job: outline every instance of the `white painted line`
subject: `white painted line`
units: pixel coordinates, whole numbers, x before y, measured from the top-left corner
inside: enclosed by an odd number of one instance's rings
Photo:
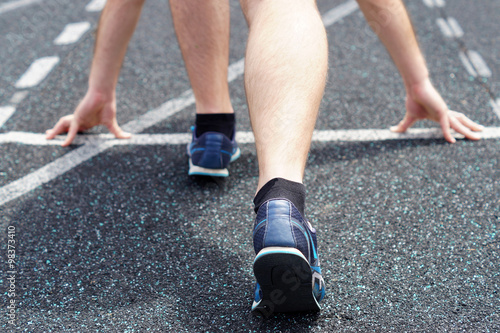
[[[134,134],[131,139],[117,139],[111,134],[80,135],[76,137],[72,144],[77,145],[92,145],[96,146],[103,143],[106,143],[111,146],[122,145],[161,145],[168,144],[173,145],[186,144],[190,141],[192,137],[191,133],[175,133],[171,134]],[[45,140],[45,134],[40,133],[18,132],[8,132],[6,133],[0,133],[0,144],[11,143],[15,143],[28,145],[45,146],[59,146],[65,141],[65,136],[61,135],[52,140]]]
[[[76,22],[78,23],[73,23],[66,25],[64,29],[56,39],[54,40],[54,44],[59,45],[66,45],[71,44],[76,42],[89,30],[91,26],[90,22]]]
[[[86,160],[96,155],[110,147],[110,143],[96,144],[85,144],[60,158],[30,174],[1,188],[0,189],[0,205],[10,201],[57,177]],[[159,107],[146,113],[137,119],[128,123],[123,126],[124,130],[134,133],[140,132],[146,128],[154,125],[191,105],[195,103],[192,91],[188,90],[175,99],[168,101]],[[335,8],[328,12],[325,26],[331,25],[347,15],[354,12],[354,9],[346,10],[356,2],[351,0],[346,3]],[[244,59],[241,59],[230,66],[228,70],[228,82],[233,80],[243,73],[244,63]],[[85,8],[90,11],[96,9],[98,1],[103,7],[105,1],[94,0]]]
[[[134,135],[130,140],[130,144],[135,145],[163,145],[167,144],[174,145],[181,145],[186,144],[190,142],[192,138],[192,133],[174,133],[172,134],[156,134],[152,135],[144,134]],[[128,140],[117,139],[113,139],[114,145],[129,145]]]
[[[444,137],[440,128],[425,128],[423,129],[410,129],[405,133],[396,133],[386,129],[372,129],[350,130],[333,130],[315,131],[313,135],[313,142],[331,142],[335,141],[356,142],[371,142],[395,140],[406,140],[429,139],[440,139]],[[482,139],[489,139],[500,138],[500,127],[490,127],[485,129],[481,132],[478,132]],[[458,139],[464,138],[464,136],[453,131],[452,132],[453,136]]]
[[[437,8],[438,7],[444,7],[445,5],[445,1],[443,0],[434,0],[434,2]]]
[[[443,18],[438,18],[436,21],[437,24],[444,36],[448,38],[459,38],[463,37],[464,33],[463,29],[461,27],[457,21],[457,20],[451,17],[446,20]]]
[[[434,1],[432,0],[423,0],[423,2],[426,6],[430,8],[434,7]]]
[[[454,37],[459,38],[463,37],[464,33],[463,29],[461,27],[456,19],[452,17],[449,17],[448,20],[448,24],[451,29],[453,32]]]
[[[109,135],[83,136],[78,140],[87,141],[82,147],[78,148],[24,177],[0,188],[0,206],[34,189],[39,186],[56,178],[87,160],[116,145],[149,145],[170,144],[175,145],[186,144],[190,141],[191,135],[186,133],[178,134],[136,134],[133,139],[125,140],[112,139]],[[443,138],[440,128],[430,129],[412,129],[402,134],[394,133],[389,130],[376,129],[362,130],[336,130],[314,131],[313,142],[334,142],[338,141],[351,142],[370,142],[392,140],[425,139]],[[13,142],[23,142],[27,144],[52,144],[47,141],[44,134],[39,134],[16,132],[0,134],[0,143]],[[500,127],[485,128],[481,135],[482,139],[500,139]],[[254,139],[252,132],[237,132],[236,138],[240,144],[253,143]],[[61,143],[64,137],[58,137],[55,142]],[[455,134],[460,139],[462,136]]]
[[[11,116],[15,111],[16,110],[15,107],[11,106],[2,106],[4,107],[0,107],[0,126],[1,128],[4,124]]]
[[[16,105],[18,104],[27,97],[28,93],[28,91],[18,91],[11,97],[10,102],[12,104]]]
[[[37,170],[19,179],[0,188],[0,206],[34,189],[39,186],[52,180],[77,166],[83,162],[95,156],[109,148],[112,144],[105,142],[98,145],[86,145],[74,150]]]
[[[191,133],[175,133],[171,134],[134,134],[131,139],[117,139],[111,134],[80,135],[76,137],[72,144],[77,145],[92,145],[96,146],[100,144],[105,143],[111,146],[122,145],[148,145],[169,144],[171,145],[186,144],[190,141],[192,137]],[[61,135],[52,140],[45,140],[46,135],[42,133],[19,132],[15,132],[0,133],[0,144],[11,143],[15,143],[28,145],[45,146],[59,146],[65,141],[65,136]]]
[[[90,3],[89,2],[85,8],[86,11],[91,12],[97,12],[102,11],[106,3],[106,0],[92,0]]]
[[[231,82],[237,78],[244,73],[244,58],[243,58],[230,65],[228,68],[228,82]]]
[[[341,130],[315,130],[313,134],[313,142],[371,142],[395,140],[438,139],[443,138],[442,131],[438,128],[426,128],[422,129],[411,129],[404,133],[395,133],[387,129],[363,129]],[[97,146],[106,143],[108,147],[126,145],[177,145],[188,144],[193,136],[189,133],[172,133],[170,134],[134,134],[131,139],[117,139],[111,134],[80,135],[75,139],[74,144],[78,145]],[[53,140],[45,140],[45,134],[40,133],[18,132],[9,132],[7,133],[0,133],[0,144],[12,143],[41,146],[50,146],[59,145],[64,142],[66,136],[60,135]],[[481,138],[486,139],[500,138],[500,127],[489,127],[480,132]],[[243,144],[254,143],[254,137],[252,132],[242,132],[240,131],[236,133],[236,139],[239,144]],[[463,136],[454,132],[455,138],[463,138]]]
[[[349,15],[358,9],[359,7],[356,1],[352,0],[336,7],[325,13],[322,17],[323,23],[327,27]]]
[[[436,21],[437,24],[442,33],[445,37],[450,38],[454,37],[454,34],[451,28],[448,24],[446,20],[442,18],[438,18]]]
[[[64,141],[60,140],[53,140],[58,142],[56,143],[51,143],[50,140],[45,140],[45,135],[40,133],[18,132],[9,132],[0,134],[0,144],[9,143],[16,143],[30,145],[42,145],[46,146],[53,145],[59,145]],[[0,113],[1,115],[1,108]]]
[[[160,122],[182,110],[191,105],[195,103],[194,95],[191,89],[181,94],[181,96],[168,101],[156,108],[147,112],[136,119],[129,122],[122,126],[122,130],[133,133],[137,133]]]
[[[22,7],[41,2],[43,0],[16,0],[18,1],[13,1],[5,3],[0,5],[0,14],[6,13],[6,12],[17,9]]]
[[[472,64],[479,75],[483,77],[491,77],[492,73],[488,66],[480,54],[476,51],[468,51],[468,56]]]
[[[33,87],[37,85],[46,77],[59,61],[59,57],[55,56],[51,56],[38,59],[34,62],[15,84],[15,88],[29,88]]]
[[[477,77],[477,74],[474,68],[470,62],[469,59],[465,53],[461,51],[459,54],[459,57],[462,63],[466,69],[468,73],[472,76]]]
[[[494,113],[498,116],[496,117],[500,118],[500,99],[497,99],[496,101],[492,99],[490,102],[490,105],[492,106]]]

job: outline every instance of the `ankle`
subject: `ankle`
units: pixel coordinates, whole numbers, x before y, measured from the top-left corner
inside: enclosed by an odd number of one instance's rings
[[[281,178],[274,178],[267,182],[257,193],[254,199],[255,211],[256,213],[262,204],[269,200],[276,199],[286,199],[293,203],[302,215],[304,218],[305,204],[305,198],[306,194],[305,190],[305,186],[301,183],[296,182]]]
[[[216,132],[221,133],[231,139],[234,133],[235,129],[235,115],[230,113],[229,114],[223,113],[218,113],[216,114],[197,114],[195,123],[196,125],[196,136],[198,137],[204,133],[209,132]]]

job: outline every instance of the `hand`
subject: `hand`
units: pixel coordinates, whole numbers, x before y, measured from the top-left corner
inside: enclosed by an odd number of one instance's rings
[[[53,128],[46,131],[46,139],[49,140],[62,133],[68,133],[66,139],[62,145],[64,147],[70,145],[76,136],[77,132],[87,130],[97,125],[105,125],[115,137],[121,139],[127,139],[131,137],[131,134],[124,132],[118,125],[116,118],[116,100],[114,96],[109,98],[89,90],[72,115],[68,115],[61,118]]]
[[[484,130],[484,127],[474,122],[461,113],[449,110],[446,104],[440,95],[431,83],[429,79],[425,79],[423,82],[413,85],[407,89],[406,110],[406,115],[398,125],[391,127],[391,131],[401,133],[405,132],[409,128],[417,121],[427,119],[435,121],[440,124],[444,137],[448,142],[453,143],[457,140],[451,135],[450,128],[463,135],[468,139],[473,140],[479,140],[480,136],[475,132]]]

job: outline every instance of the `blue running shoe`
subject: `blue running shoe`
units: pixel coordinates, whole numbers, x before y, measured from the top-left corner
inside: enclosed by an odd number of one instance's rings
[[[231,139],[221,133],[215,132],[209,132],[203,133],[200,137],[196,137],[196,128],[192,127],[193,136],[191,143],[187,145],[187,153],[189,157],[189,175],[196,175],[222,177],[227,177],[229,174],[227,168],[230,162],[234,161],[240,157],[241,153],[235,140],[235,132]]]
[[[320,310],[319,302],[325,297],[325,285],[321,272],[317,250],[316,232],[309,222],[305,220],[295,206],[289,201],[285,199],[274,199],[266,202],[258,209],[253,235],[254,247],[256,255],[253,266],[254,272],[257,282],[255,289],[255,297],[252,307],[252,311],[259,312],[266,317],[278,312],[295,312],[316,311]]]

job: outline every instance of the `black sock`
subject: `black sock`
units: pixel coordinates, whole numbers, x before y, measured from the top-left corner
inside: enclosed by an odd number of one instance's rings
[[[198,137],[206,132],[217,132],[222,133],[231,139],[234,131],[235,125],[235,117],[234,113],[230,114],[222,113],[216,114],[196,114],[196,136]]]
[[[259,190],[254,199],[255,212],[257,212],[259,208],[262,204],[268,200],[273,199],[279,199],[277,198],[287,199],[292,202],[302,215],[304,218],[305,202],[305,187],[303,184],[291,181],[281,178],[274,178],[268,182]]]

